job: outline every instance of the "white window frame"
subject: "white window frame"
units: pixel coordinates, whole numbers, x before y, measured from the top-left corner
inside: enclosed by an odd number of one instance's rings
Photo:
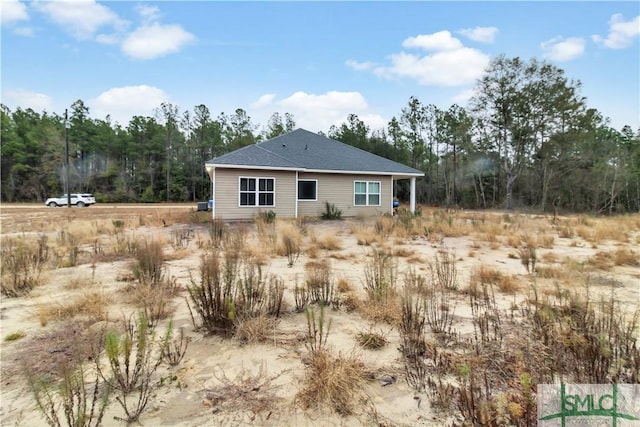
[[[354,206],[381,206],[382,198],[381,196],[382,192],[382,188],[381,181],[375,181],[355,180],[353,190],[354,191],[353,202]],[[360,193],[356,193],[356,185],[360,183],[365,183],[365,193]],[[376,193],[369,193],[369,184],[374,184],[378,184],[379,191]],[[361,195],[364,194],[365,196],[365,204],[356,204],[356,195]],[[378,203],[374,204],[370,203],[370,195],[378,195]]]
[[[297,200],[303,202],[310,202],[317,201],[318,199],[318,180],[316,179],[299,179],[296,185],[298,186],[300,182],[315,182],[315,198],[311,199],[301,199],[300,196],[299,191],[299,187],[297,190]]]
[[[276,207],[276,181],[275,177],[253,176],[238,176],[238,207],[243,208],[268,207]],[[255,191],[245,191],[241,190],[241,183],[243,179],[255,180]],[[255,204],[251,205],[241,203],[241,193],[253,193],[255,196]],[[273,191],[259,191],[260,180],[273,180]],[[260,205],[260,194],[273,194],[273,204],[269,205]]]

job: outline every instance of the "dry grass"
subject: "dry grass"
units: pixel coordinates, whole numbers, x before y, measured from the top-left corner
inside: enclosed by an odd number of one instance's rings
[[[328,232],[324,232],[319,234],[313,234],[310,239],[312,244],[313,245],[320,249],[329,251],[340,250],[343,248],[341,240],[339,236],[334,233]]]
[[[111,297],[103,292],[95,291],[86,291],[79,297],[68,302],[60,303],[40,304],[37,308],[37,314],[39,321],[42,326],[46,326],[50,320],[57,321],[63,321],[81,318],[93,323],[101,321],[107,320],[109,307],[112,301]]]
[[[640,255],[634,251],[630,249],[624,248],[617,248],[613,254],[613,261],[616,266],[626,265],[633,266],[640,266]]]
[[[394,296],[384,300],[374,300],[368,299],[366,303],[361,302],[360,307],[360,311],[365,318],[376,323],[383,323],[394,326],[399,325],[402,317],[402,310],[399,296]]]
[[[320,350],[309,353],[304,377],[299,391],[296,396],[296,400],[304,409],[320,407],[327,407],[342,415],[352,415],[366,399],[362,391],[365,381],[366,375],[363,363],[356,353],[341,354],[334,356],[329,350]]]
[[[500,270],[482,265],[482,266],[473,269],[472,274],[472,278],[476,278],[479,283],[495,285],[502,293],[512,294],[520,290],[520,285],[515,277],[501,272]]]
[[[265,342],[273,339],[280,320],[271,316],[261,315],[256,317],[244,317],[237,319],[236,326],[234,334],[234,338],[245,344],[252,343]]]

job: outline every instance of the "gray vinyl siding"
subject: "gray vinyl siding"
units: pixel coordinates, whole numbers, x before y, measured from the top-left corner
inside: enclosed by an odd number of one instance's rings
[[[325,201],[332,203],[341,210],[344,217],[365,216],[392,212],[392,180],[390,176],[342,174],[304,173],[300,172],[297,179],[314,179],[318,180],[317,189],[317,201],[298,201],[298,216],[319,217],[325,212]],[[381,183],[380,206],[354,206],[354,181],[377,181]]]
[[[236,169],[230,169],[216,168],[214,175],[214,185],[213,183],[215,217],[230,220],[249,220],[255,218],[260,211],[274,211],[278,217],[295,217],[296,183],[296,173],[291,171]],[[275,178],[275,206],[271,207],[266,206],[254,207],[239,206],[239,177],[270,178]]]

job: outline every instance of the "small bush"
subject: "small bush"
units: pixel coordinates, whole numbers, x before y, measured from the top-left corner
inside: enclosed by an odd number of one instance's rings
[[[356,336],[356,340],[360,346],[366,349],[371,350],[377,350],[383,348],[388,342],[385,335],[382,331],[374,332],[371,328],[367,331],[363,332],[359,332]]]
[[[134,276],[141,284],[145,284],[153,286],[159,285],[163,281],[164,271],[164,250],[161,242],[157,240],[146,240],[138,248],[135,255],[137,261],[133,271]]]
[[[3,242],[0,254],[1,259],[0,262],[2,279],[0,287],[2,295],[9,297],[16,297],[28,294],[37,286],[41,283],[41,273],[48,258],[48,250],[43,246],[46,246],[46,241],[38,245],[38,247],[34,247],[24,242],[17,242],[11,238]]]
[[[306,264],[305,269],[305,282],[308,290],[311,303],[317,303],[323,305],[329,305],[334,304],[339,297],[335,289],[330,263],[326,259],[318,262],[313,261]]]
[[[342,217],[342,211],[335,206],[336,205],[327,201],[325,203],[325,211],[322,215],[322,219],[329,220],[340,220]]]
[[[384,301],[390,296],[394,294],[397,280],[397,260],[391,255],[382,250],[374,249],[371,254],[371,258],[367,263],[364,270],[365,280],[364,287],[370,300],[377,301]]]

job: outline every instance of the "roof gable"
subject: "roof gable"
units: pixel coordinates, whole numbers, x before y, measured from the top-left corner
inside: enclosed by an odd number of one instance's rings
[[[243,148],[213,159],[206,163],[215,166],[257,167],[276,168],[292,168],[303,170],[346,172],[370,172],[391,174],[425,175],[421,171],[343,143],[302,129],[298,129],[291,132],[263,142]]]

